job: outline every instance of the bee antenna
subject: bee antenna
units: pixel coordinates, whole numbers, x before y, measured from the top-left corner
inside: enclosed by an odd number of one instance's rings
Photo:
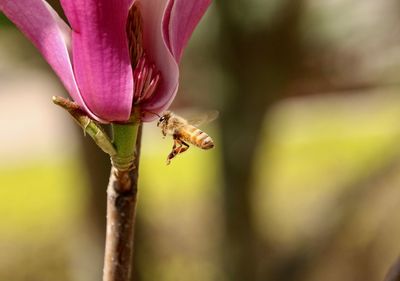
[[[154,112],[150,111],[144,111],[152,114],[153,114],[159,117],[160,118],[162,117],[158,114]]]

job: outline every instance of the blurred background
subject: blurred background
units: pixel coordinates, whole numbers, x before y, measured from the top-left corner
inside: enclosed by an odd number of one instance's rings
[[[145,124],[141,159],[135,260],[135,281],[253,281],[313,281],[382,280],[400,252],[400,7],[399,0],[351,0],[215,0],[190,41],[181,65],[181,87],[173,106],[175,112],[218,110],[221,118],[204,128],[215,140],[216,148],[210,152],[192,148],[166,167],[165,160],[172,146],[172,139],[164,139],[154,123]],[[31,44],[4,16],[0,14],[0,168],[0,280],[25,281],[101,281],[105,225],[105,198],[110,162],[62,110],[52,105],[50,96],[66,94],[58,79]],[[49,2],[61,13],[60,4],[55,0]]]

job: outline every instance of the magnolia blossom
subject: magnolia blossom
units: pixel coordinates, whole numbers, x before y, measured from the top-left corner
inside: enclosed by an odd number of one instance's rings
[[[155,118],[154,113],[160,114],[170,105],[176,94],[179,83],[179,70],[178,66],[184,48],[193,31],[210,4],[211,0],[60,0],[69,24],[64,22],[45,0],[0,0],[0,9],[33,43],[56,73],[75,102],[93,118],[104,123],[116,121],[121,122],[127,121],[131,116],[133,107],[139,108],[143,115],[142,121],[150,121]]]

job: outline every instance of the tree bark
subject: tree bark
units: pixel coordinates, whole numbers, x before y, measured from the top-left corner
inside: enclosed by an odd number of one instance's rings
[[[107,191],[107,222],[106,241],[103,276],[103,281],[131,281],[133,260],[134,244],[134,234],[136,210],[137,196],[138,190],[137,186],[138,180],[142,125],[140,125],[138,131],[134,161],[131,169],[123,171],[119,170],[115,167],[112,167],[111,172],[110,179]]]

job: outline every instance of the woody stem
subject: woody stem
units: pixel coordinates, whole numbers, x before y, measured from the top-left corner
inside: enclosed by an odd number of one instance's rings
[[[103,281],[131,281],[132,266],[134,245],[133,241],[134,233],[136,207],[138,187],[137,188],[140,153],[142,124],[113,125],[114,133],[114,144],[117,150],[117,155],[111,159],[113,164],[111,171],[110,179],[107,191],[107,227],[103,277]]]

